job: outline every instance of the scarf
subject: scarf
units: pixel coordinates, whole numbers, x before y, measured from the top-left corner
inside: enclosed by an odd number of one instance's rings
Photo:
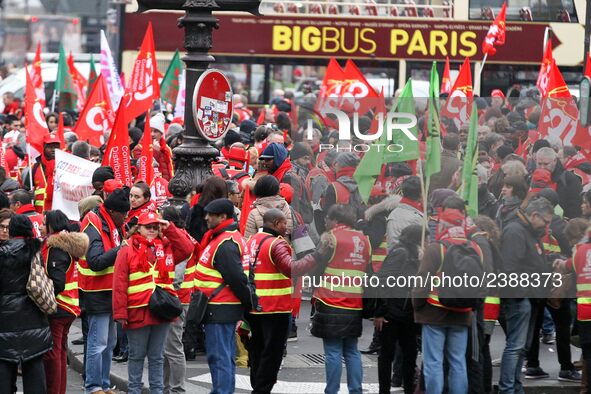
[[[208,230],[203,236],[203,237],[200,243],[202,248],[204,249],[215,236],[223,229],[233,224],[235,219],[231,218],[222,222],[217,226],[213,229]]]
[[[283,161],[283,163],[270,175],[273,175],[280,183],[283,182],[283,179],[285,175],[288,171],[292,169],[292,165],[290,159],[288,158]]]
[[[17,214],[25,214],[29,212],[36,212],[35,208],[34,208],[33,204],[25,204],[18,208],[15,212]]]
[[[343,167],[339,169],[336,174],[336,179],[337,179],[344,176],[345,177],[353,178],[353,175],[356,169],[355,167]]]
[[[119,231],[113,222],[112,219],[107,211],[104,206],[104,204],[99,204],[99,214],[105,221],[108,227],[109,231],[109,236],[114,247],[119,246],[121,242],[120,240]]]
[[[421,212],[424,212],[423,205],[421,201],[415,201],[410,199],[406,197],[402,197],[400,201],[400,204],[405,204],[410,206]]]
[[[140,214],[147,212],[156,212],[157,210],[156,206],[154,202],[150,200],[139,207],[138,207],[129,211],[128,216],[127,222],[128,222],[135,217],[139,217]]]
[[[129,244],[131,253],[130,262],[138,267],[141,272],[149,272],[154,267],[159,273],[159,278],[164,278],[167,276],[166,267],[166,256],[163,243],[160,238],[156,238],[151,241],[139,234],[134,234],[129,241]]]

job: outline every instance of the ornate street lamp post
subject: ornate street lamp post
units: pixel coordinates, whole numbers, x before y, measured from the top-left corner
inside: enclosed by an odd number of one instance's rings
[[[210,145],[206,139],[201,136],[193,119],[193,94],[196,83],[201,75],[215,59],[208,52],[213,47],[212,32],[214,28],[219,28],[218,20],[211,12],[216,11],[242,11],[257,15],[260,0],[138,0],[139,7],[138,12],[143,12],[149,10],[185,10],[185,15],[178,20],[178,27],[183,27],[185,31],[184,44],[186,52],[182,59],[186,65],[185,129],[184,140],[182,145],[174,149],[174,156],[176,173],[169,183],[169,189],[177,203],[184,202],[188,194],[199,184],[203,183],[212,174],[210,162],[218,155],[218,150]]]

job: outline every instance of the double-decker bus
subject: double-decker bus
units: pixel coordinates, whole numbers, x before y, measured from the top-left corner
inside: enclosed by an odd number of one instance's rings
[[[545,36],[552,38],[554,56],[568,85],[580,82],[584,53],[585,0],[507,0],[507,24],[506,43],[483,64],[482,42],[493,20],[500,10],[504,0],[262,0],[260,10],[262,17],[241,13],[218,13],[220,29],[214,31],[212,53],[216,59],[214,67],[224,70],[230,78],[235,92],[245,92],[251,104],[269,103],[275,89],[293,90],[297,96],[318,88],[329,59],[334,56],[338,60],[353,59],[375,88],[383,87],[389,96],[409,78],[427,81],[432,60],[437,60],[441,69],[447,55],[452,63],[452,70],[456,70],[466,57],[471,58],[475,92],[486,97],[495,87],[505,90],[514,85],[530,86],[535,84],[542,56]],[[182,51],[183,31],[175,27],[182,12],[150,12],[142,14],[133,13],[135,6],[129,5],[125,17],[122,68],[128,76],[148,22],[152,20],[159,68],[163,73],[176,48]]]

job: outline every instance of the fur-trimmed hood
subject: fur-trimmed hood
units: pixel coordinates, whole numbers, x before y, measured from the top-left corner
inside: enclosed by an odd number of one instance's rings
[[[78,232],[62,232],[51,235],[47,240],[48,247],[53,247],[61,249],[75,258],[81,258],[86,254],[89,244],[89,239],[86,234]]]
[[[400,201],[402,197],[399,195],[395,194],[387,197],[379,203],[369,207],[365,212],[365,219],[368,221],[372,220],[375,216],[381,213],[386,216],[398,206]]]

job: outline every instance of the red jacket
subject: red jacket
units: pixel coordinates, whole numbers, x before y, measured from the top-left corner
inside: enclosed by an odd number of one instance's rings
[[[112,294],[113,304],[113,318],[116,320],[125,320],[129,323],[124,325],[124,329],[137,329],[147,326],[161,324],[167,322],[158,318],[152,314],[147,306],[138,308],[128,309],[128,297],[127,293],[129,278],[129,265],[131,249],[126,245],[119,250],[115,264],[115,268],[113,280],[113,290]],[[163,232],[164,238],[163,243],[166,250],[167,245],[172,245],[173,260],[175,265],[183,261],[188,258],[193,250],[193,245],[188,236],[171,224],[169,228]]]

